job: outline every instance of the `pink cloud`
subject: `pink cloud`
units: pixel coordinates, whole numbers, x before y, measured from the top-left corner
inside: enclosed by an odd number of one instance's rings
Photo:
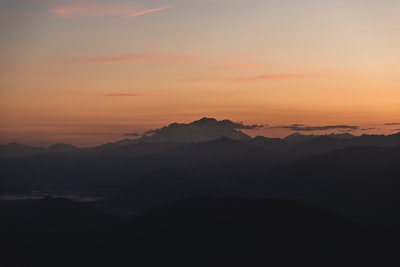
[[[333,71],[321,71],[323,72],[305,73],[289,73],[269,74],[256,76],[244,77],[236,78],[232,80],[239,81],[257,81],[278,80],[288,80],[295,79],[312,78],[316,78],[325,77],[330,75],[333,74]]]
[[[253,62],[232,61],[228,60],[220,60],[222,61],[218,61],[212,62],[212,65],[216,67],[232,69],[265,69],[266,67],[266,65],[261,63]]]
[[[102,96],[107,97],[133,97],[148,96],[148,94],[138,93],[111,93],[107,94],[103,94]]]
[[[185,62],[190,62],[197,61],[201,58],[195,56],[181,55],[172,55],[152,54],[140,53],[138,54],[132,54],[116,56],[100,57],[77,59],[57,61],[57,63],[61,64],[72,65],[95,64],[119,63],[128,62],[145,62],[145,61],[166,63]]]
[[[51,8],[51,12],[56,15],[63,18],[68,18],[81,16],[88,17],[106,17],[110,16],[129,17],[136,17],[160,11],[171,8],[166,6],[148,9],[139,9],[138,6],[132,3],[123,3],[101,4],[87,1],[85,2],[73,3],[68,5],[64,5]]]
[[[56,7],[51,10],[52,13],[60,17],[67,18],[78,16],[104,17],[105,16],[121,16],[129,14],[134,7],[130,6],[110,5],[97,5],[86,3],[78,3],[74,4]]]
[[[163,7],[148,9],[141,10],[130,14],[130,15],[127,16],[129,17],[136,17],[151,13],[157,12],[171,8],[168,6],[163,6]]]

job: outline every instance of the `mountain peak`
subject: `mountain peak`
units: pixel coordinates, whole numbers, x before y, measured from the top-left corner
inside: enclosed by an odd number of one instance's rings
[[[204,117],[200,119],[192,122],[192,123],[189,124],[194,125],[199,125],[197,126],[204,125],[216,124],[219,122],[214,118],[212,118]]]
[[[251,138],[240,130],[243,129],[254,129],[263,126],[257,125],[246,125],[240,122],[234,122],[230,120],[218,120],[214,118],[205,117],[186,124],[174,122],[165,127],[150,131],[152,135],[146,137],[146,142],[152,142],[156,143],[167,142],[185,143],[202,142],[210,141],[222,138],[228,138],[234,140],[250,140]]]
[[[349,133],[344,133],[336,134],[333,133],[328,135],[330,137],[331,137],[335,139],[346,140],[353,139],[356,137]]]
[[[315,135],[304,135],[298,132],[294,132],[294,133],[284,138],[285,141],[292,143],[298,143],[310,140],[316,137]]]
[[[75,150],[76,148],[75,146],[71,144],[57,143],[58,144],[54,144],[47,148],[54,151],[60,151]]]

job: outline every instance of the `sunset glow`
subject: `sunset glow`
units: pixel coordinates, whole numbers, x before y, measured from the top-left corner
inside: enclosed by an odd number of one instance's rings
[[[304,134],[321,134],[335,132],[350,132],[354,134],[390,134],[400,130],[400,1],[350,0],[227,0],[223,1],[197,0],[139,0],[135,1],[79,0],[7,0],[0,3],[0,56],[0,144],[15,142],[36,145],[47,145],[59,142],[75,144],[81,146],[94,145],[126,138],[125,134],[131,132],[142,133],[175,122],[190,122],[205,116],[265,126],[261,129],[244,131],[250,135],[285,136],[300,130]],[[293,129],[293,124],[311,128]],[[351,127],[329,127],[325,126],[355,126]]]

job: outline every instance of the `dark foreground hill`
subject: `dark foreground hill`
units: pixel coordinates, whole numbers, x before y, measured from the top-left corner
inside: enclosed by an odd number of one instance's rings
[[[306,136],[295,134],[285,139],[261,137],[250,138],[240,130],[260,127],[205,118],[189,124],[171,124],[137,140],[125,140],[93,148],[77,148],[69,145],[61,144],[45,148],[34,148],[13,144],[0,147],[0,199],[37,199],[44,195],[63,196],[80,201],[91,201],[90,205],[52,197],[41,200],[0,201],[0,266],[400,266],[396,255],[400,216],[398,209],[400,205],[400,134],[384,136],[354,136],[348,135]]]
[[[2,236],[0,243],[0,266],[197,266],[370,266],[398,266],[399,260],[395,243],[398,237],[396,233],[352,222],[332,213],[286,201],[266,199],[220,198],[200,198],[184,200],[150,210],[134,217],[115,217],[106,215],[84,204],[75,203],[65,199],[46,198],[42,200],[13,202],[0,201],[0,212],[8,218],[0,222],[0,232]]]
[[[187,144],[167,143],[138,143],[90,154],[72,153],[43,154],[30,157],[7,159],[0,160],[0,194],[27,193],[31,191],[81,192],[104,199],[98,206],[110,210],[125,212],[135,212],[176,201],[183,198],[208,196],[213,197],[235,196],[254,197],[270,197],[288,199],[333,210],[350,217],[395,227],[400,225],[400,217],[396,207],[400,204],[400,200],[397,193],[400,189],[400,147],[356,146],[295,160],[288,154],[264,148],[270,144],[276,145],[282,141],[259,139],[247,142],[222,138],[214,141]],[[314,139],[317,143],[324,142],[326,138]],[[393,141],[397,136],[389,136],[390,140],[387,144]]]
[[[253,181],[247,186],[251,188],[258,188],[258,194],[298,201],[311,205],[327,208],[338,212],[351,218],[374,223],[380,223],[400,229],[400,213],[397,208],[400,204],[400,197],[398,193],[400,189],[400,147],[389,148],[369,147],[351,147],[321,155],[302,159],[297,161],[286,163],[273,167],[259,179],[258,183]]]
[[[399,229],[400,221],[400,214],[397,208],[400,204],[399,192],[400,188],[400,148],[355,147],[289,162],[285,162],[271,166],[267,163],[243,160],[226,163],[218,163],[205,166],[175,167],[171,166],[147,173],[140,179],[133,180],[117,193],[103,202],[106,207],[114,209],[120,208],[124,211],[133,212],[176,201],[183,198],[207,196],[221,196],[270,197],[291,200],[309,205],[332,210],[355,220],[380,224]]]

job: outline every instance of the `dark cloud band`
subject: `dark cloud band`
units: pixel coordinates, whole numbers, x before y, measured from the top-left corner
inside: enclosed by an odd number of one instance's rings
[[[358,126],[350,125],[334,125],[314,126],[309,126],[301,124],[294,124],[290,125],[288,125],[269,127],[271,129],[288,129],[294,131],[317,131],[336,130],[344,130],[342,129],[351,130],[358,130],[359,128]]]

